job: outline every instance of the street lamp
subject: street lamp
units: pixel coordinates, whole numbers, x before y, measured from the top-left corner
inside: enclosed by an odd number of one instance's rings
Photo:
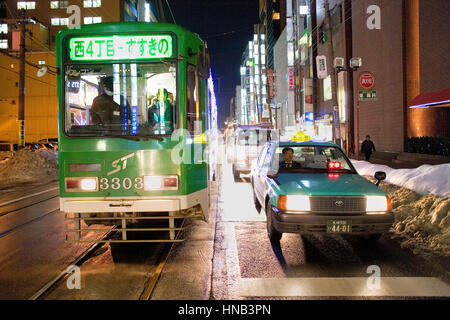
[[[354,57],[350,59],[349,64],[350,68],[345,68],[345,59],[341,57],[336,57],[334,60],[334,67],[336,70],[337,75],[338,73],[343,71],[352,72],[357,71],[362,65],[362,58],[358,57]],[[359,161],[359,101],[357,98],[357,111],[356,109],[357,115],[356,114],[357,120],[357,141],[356,145],[357,151],[357,158]],[[351,109],[349,113],[351,118],[352,116],[353,118],[353,106],[350,106]],[[353,137],[351,134],[350,147],[351,149],[353,145]],[[354,122],[350,121],[351,125]],[[352,94],[354,94],[353,91]]]
[[[338,73],[342,71],[353,72],[355,71],[362,66],[362,58],[358,57],[351,58],[349,62],[350,68],[345,68],[345,59],[341,57],[336,57],[334,60],[334,67]]]

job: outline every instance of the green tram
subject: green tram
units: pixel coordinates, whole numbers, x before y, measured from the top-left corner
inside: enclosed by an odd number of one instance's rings
[[[105,23],[83,26],[77,29],[64,29],[56,37],[56,47],[58,72],[60,210],[66,214],[67,226],[66,242],[164,242],[183,241],[177,235],[184,227],[180,223],[184,218],[208,221],[210,185],[214,175],[211,146],[212,136],[204,133],[217,128],[215,100],[209,65],[209,54],[205,43],[198,36],[177,25],[157,23]],[[98,238],[114,225],[119,236],[114,241]],[[149,237],[134,237],[135,231],[157,231],[144,233]]]

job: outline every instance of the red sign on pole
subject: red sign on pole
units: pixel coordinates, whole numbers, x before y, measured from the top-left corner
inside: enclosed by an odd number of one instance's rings
[[[312,95],[306,95],[305,98],[305,103],[310,104],[314,103],[313,102],[313,98]]]
[[[295,78],[295,72],[293,67],[289,67],[288,69],[289,75],[288,81],[289,87],[289,91],[295,90],[295,81],[294,76]]]
[[[372,73],[368,72],[364,72],[360,75],[359,79],[359,83],[362,88],[366,89],[370,89],[374,87],[375,85],[375,77]]]
[[[269,94],[270,98],[274,98],[274,73],[272,69],[269,69],[268,72],[268,76]]]

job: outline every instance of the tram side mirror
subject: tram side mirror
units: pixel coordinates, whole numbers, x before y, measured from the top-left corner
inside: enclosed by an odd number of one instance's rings
[[[381,181],[386,179],[386,173],[382,171],[377,171],[376,173],[375,171],[374,177],[377,181],[376,185],[378,186]]]
[[[209,77],[210,63],[210,57],[208,48],[200,48],[200,52],[198,56],[197,57],[197,64],[198,72],[199,76],[203,79],[208,79]]]

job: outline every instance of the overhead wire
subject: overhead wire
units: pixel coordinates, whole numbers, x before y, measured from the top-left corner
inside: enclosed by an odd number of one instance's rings
[[[27,78],[43,83],[56,88],[56,85],[54,85],[50,83],[37,79],[27,75],[25,75]],[[2,66],[0,66],[0,68],[13,73],[18,74],[20,73],[15,71],[14,71]]]
[[[168,1],[169,0],[166,0],[167,5],[171,14],[172,18],[174,22],[175,25],[176,23],[172,10],[170,5]]]

